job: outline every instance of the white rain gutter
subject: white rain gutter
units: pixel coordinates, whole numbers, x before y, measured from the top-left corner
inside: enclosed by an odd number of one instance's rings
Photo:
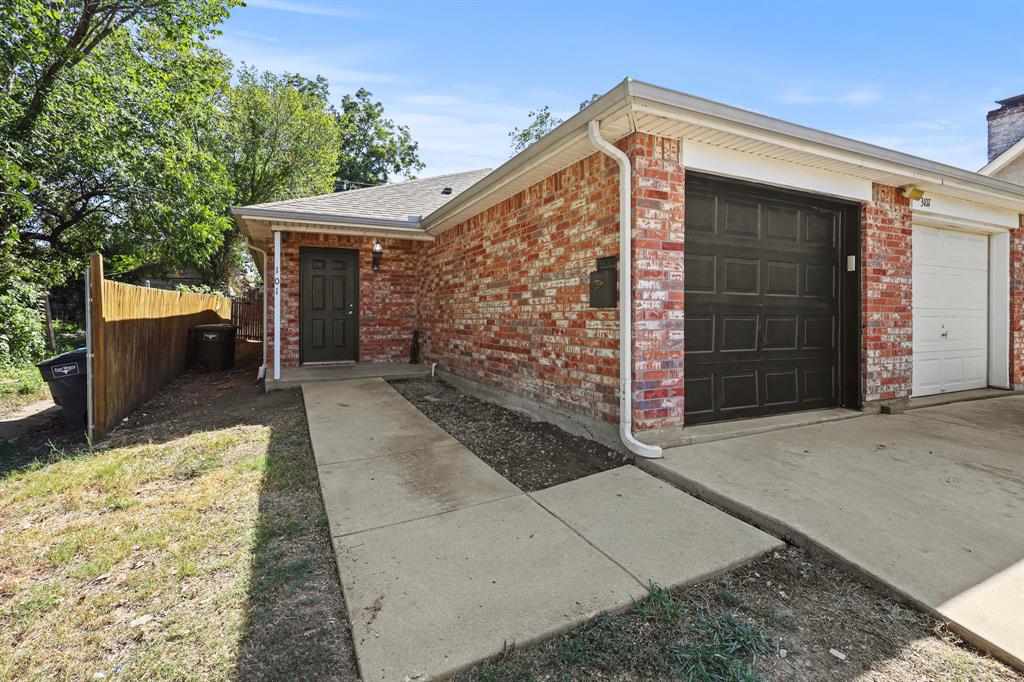
[[[281,266],[280,260],[281,238],[281,231],[274,231],[274,275],[273,279],[274,293],[274,327],[273,331],[274,343],[273,372],[273,377],[275,381],[280,380],[280,334],[281,284],[280,272]]]
[[[263,279],[264,289],[262,300],[262,343],[261,366],[259,370],[258,379],[264,379],[267,367],[266,347],[267,321],[267,298],[266,283],[267,265],[268,257],[266,251],[254,245],[248,238],[243,235],[247,247],[252,250],[259,252],[263,258],[263,266],[261,272],[261,278]]]
[[[619,293],[620,309],[619,374],[619,431],[622,442],[632,453],[645,458],[661,458],[662,448],[640,442],[632,433],[632,414],[633,408],[632,391],[632,263],[631,166],[627,155],[602,137],[600,130],[600,122],[591,119],[587,128],[588,138],[595,147],[615,159],[619,167],[619,224],[620,228],[619,251]]]

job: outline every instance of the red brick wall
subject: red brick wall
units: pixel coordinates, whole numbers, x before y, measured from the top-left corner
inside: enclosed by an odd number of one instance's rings
[[[282,346],[281,367],[294,367],[299,365],[299,248],[304,247],[351,249],[359,251],[359,363],[409,362],[412,334],[416,326],[416,299],[418,291],[418,257],[424,242],[380,238],[384,251],[379,272],[372,271],[372,247],[377,238],[293,232],[283,232],[281,240],[281,295],[282,299],[281,332]],[[268,365],[273,363],[273,335],[272,331],[274,308],[273,290],[268,291]],[[268,250],[268,269],[273,267],[273,242]]]
[[[633,271],[634,305],[633,337],[634,421],[637,430],[682,425],[684,413],[684,281],[684,189],[685,174],[680,157],[680,143],[674,140],[639,134],[631,137],[626,150],[633,165],[634,261]]]
[[[872,201],[864,203],[862,210],[862,268],[861,272],[862,294],[862,393],[865,401],[884,400],[909,397],[912,383],[912,212],[909,201],[896,187],[874,184]]]
[[[618,309],[591,309],[588,303],[589,276],[597,258],[618,254],[617,225],[618,194],[617,165],[605,154],[594,154],[439,235],[424,251],[419,315],[424,359],[458,375],[573,412],[611,421],[617,419],[618,348]]]
[[[1020,215],[1020,229],[1010,231],[1010,384],[1019,386],[1024,385],[1024,215]]]
[[[458,375],[579,414],[608,421],[618,420],[618,310],[589,308],[589,276],[599,258],[618,254],[618,165],[608,156],[596,153],[443,233],[425,249],[419,313],[424,359]],[[682,421],[682,176],[678,143],[637,134],[618,143],[632,157],[636,177],[634,264],[635,327],[634,341],[636,420],[643,429]]]

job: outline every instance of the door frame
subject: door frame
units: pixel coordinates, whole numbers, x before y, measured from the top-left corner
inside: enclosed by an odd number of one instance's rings
[[[740,180],[711,173],[687,171],[687,181],[692,177],[701,182],[708,182],[732,191],[745,192],[767,198],[794,200],[838,211],[840,216],[839,256],[838,306],[837,391],[838,407],[859,410],[863,405],[862,368],[862,328],[861,285],[862,259],[861,226],[862,202],[797,190],[746,180]],[[855,256],[855,269],[848,271],[845,260],[850,256]],[[684,347],[683,377],[685,386],[686,363]],[[684,312],[685,308],[685,276],[684,272]]]
[[[353,255],[355,260],[355,280],[356,302],[355,331],[355,359],[308,363],[312,365],[321,365],[358,363],[360,358],[361,322],[360,257],[358,249],[344,248],[301,246],[299,250],[299,265],[298,269],[299,289],[297,305],[299,325],[299,365],[305,365],[305,350],[303,341],[304,331],[302,316],[302,304],[305,295],[304,274],[303,270],[304,254],[316,253],[335,254],[340,252]]]

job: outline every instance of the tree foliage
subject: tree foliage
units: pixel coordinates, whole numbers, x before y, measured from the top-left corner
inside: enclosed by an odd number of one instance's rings
[[[413,178],[415,173],[425,167],[418,154],[418,144],[412,138],[408,128],[385,117],[383,103],[372,100],[372,93],[361,87],[355,94],[343,96],[337,118],[340,135],[340,150],[335,182],[335,192],[360,187],[383,184],[392,176],[401,175],[407,178]]]
[[[295,74],[276,75],[269,72],[259,73],[249,66],[240,70],[228,100],[228,120],[226,142],[229,173],[234,188],[233,205],[245,205],[326,193],[332,191],[339,141],[337,124],[326,99],[326,82],[321,78],[311,81]]]
[[[112,271],[155,259],[188,263],[213,252],[228,224],[221,208],[227,197],[228,179],[216,155],[220,134],[217,108],[227,86],[225,59],[202,43],[227,13],[231,0],[7,0],[0,5],[0,24],[11,28],[0,41],[3,60],[0,69],[0,183],[0,234],[4,259],[29,280],[53,285],[80,271],[88,252],[99,248],[114,257]]]
[[[232,189],[231,205],[240,206],[332,192],[338,156],[338,128],[335,116],[328,103],[328,83],[322,76],[312,80],[296,74],[277,75],[242,66],[230,91],[226,105],[225,158]],[[245,267],[244,249],[237,226],[233,221],[209,266],[205,271],[208,284],[225,285]]]
[[[232,84],[232,64],[206,43],[237,0],[1,0],[0,5],[0,167],[0,258],[12,278],[49,287],[81,275],[89,251],[102,250],[114,274],[152,263],[171,269],[193,266],[207,274],[210,284],[223,284],[241,263],[243,250],[228,207],[330,192],[332,188],[384,183],[393,175],[410,176],[423,167],[408,129],[386,118],[382,104],[364,89],[342,98],[339,110],[330,105],[327,79],[287,73],[278,76],[242,66]]]
[[[515,153],[520,153],[565,121],[552,113],[549,106],[545,105],[539,109],[529,112],[528,117],[531,122],[523,129],[516,127],[508,133],[512,141],[511,145]],[[584,109],[600,97],[595,93],[588,99],[580,103],[579,110]]]

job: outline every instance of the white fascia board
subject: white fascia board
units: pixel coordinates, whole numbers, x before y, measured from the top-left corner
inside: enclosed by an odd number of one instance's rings
[[[988,233],[1019,229],[1018,213],[1011,210],[996,208],[989,205],[964,200],[926,191],[924,199],[912,201],[913,221],[916,224],[938,227],[950,227],[971,231]]]
[[[367,227],[356,225],[342,225],[335,223],[318,223],[314,221],[305,221],[301,223],[279,222],[270,222],[270,231],[275,232],[293,232],[323,234],[344,236],[373,237],[401,239],[417,241],[434,241],[435,237],[421,230],[402,229],[379,227]]]
[[[983,175],[990,176],[1002,169],[1019,157],[1024,156],[1024,137],[991,161],[979,170],[978,173]]]
[[[870,201],[872,197],[872,182],[866,179],[729,149],[685,139],[682,144],[682,164],[688,170],[695,170],[733,178],[856,201]]]

